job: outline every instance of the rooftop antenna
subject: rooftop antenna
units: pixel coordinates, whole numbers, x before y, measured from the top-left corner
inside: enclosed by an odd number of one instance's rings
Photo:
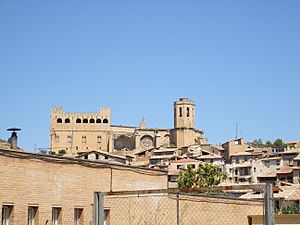
[[[21,129],[19,128],[12,127],[14,128],[8,128],[7,131],[12,131],[11,137],[8,139],[8,143],[10,143],[12,149],[16,149],[17,147],[17,139],[18,139],[17,135],[17,131],[21,131]]]
[[[238,123],[236,121],[236,134],[235,138],[239,137],[238,136]]]

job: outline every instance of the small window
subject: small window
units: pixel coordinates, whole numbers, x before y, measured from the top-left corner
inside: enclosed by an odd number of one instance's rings
[[[95,121],[92,117],[92,119],[90,119],[90,123],[95,123]]]
[[[103,119],[103,123],[108,123],[108,119],[104,118],[106,119]]]
[[[77,118],[76,121],[76,123],[81,123],[81,119],[79,118]]]
[[[74,225],[82,225],[83,223],[82,215],[83,213],[83,209],[79,208],[75,208],[74,211]]]
[[[30,206],[28,208],[28,225],[34,225],[38,224],[38,207],[34,207]]]
[[[180,107],[179,110],[179,116],[182,117],[182,107]]]
[[[99,119],[96,119],[96,123],[101,123],[101,119],[97,118]]]
[[[99,154],[95,154],[95,157],[98,161],[99,157]]]
[[[70,119],[68,118],[66,118],[65,121],[65,123],[70,123]]]
[[[105,156],[105,159],[109,159],[109,157],[107,156]]]
[[[88,155],[86,155],[85,154],[84,159],[88,159]]]
[[[102,141],[102,137],[101,136],[97,136],[97,143],[101,143]]]
[[[190,110],[188,106],[187,108],[187,116],[188,118],[190,114]]]
[[[254,172],[256,172],[256,167],[253,168]]]
[[[67,143],[72,143],[72,136],[68,135],[67,138]]]
[[[55,135],[55,142],[58,143],[59,143],[60,139],[59,135]]]
[[[12,217],[13,210],[13,206],[7,205],[3,205],[2,208],[2,225],[6,225],[13,224],[13,215]]]
[[[195,164],[189,164],[189,167],[190,165],[192,169],[195,169]]]
[[[110,210],[108,209],[104,209],[104,225],[109,225],[110,223]]]
[[[82,136],[82,142],[84,145],[87,141],[87,137],[86,136]]]
[[[57,123],[62,123],[62,119],[60,118],[58,118],[57,121]]]
[[[61,208],[55,207],[53,207],[52,210],[52,225],[59,225],[63,224],[61,222]]]
[[[80,149],[78,148],[80,147],[76,146],[76,150]]]
[[[83,119],[83,123],[88,123],[88,119],[84,118],[86,119]]]

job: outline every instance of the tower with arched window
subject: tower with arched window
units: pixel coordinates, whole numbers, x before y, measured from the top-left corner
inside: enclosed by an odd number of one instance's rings
[[[205,141],[204,140],[203,131],[197,130],[195,128],[195,103],[187,98],[180,98],[179,100],[174,102],[174,128],[171,133],[172,133],[172,142],[179,148],[184,146],[188,146],[194,144],[198,144]]]
[[[175,101],[174,104],[174,128],[190,128],[194,129],[195,127],[195,112],[194,114],[195,108],[195,103],[187,98],[180,98],[179,101]]]

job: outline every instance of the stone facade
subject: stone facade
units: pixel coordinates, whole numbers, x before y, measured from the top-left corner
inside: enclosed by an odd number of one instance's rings
[[[111,125],[110,108],[101,108],[99,112],[95,113],[69,113],[64,111],[63,108],[56,107],[52,109],[51,114],[50,143],[50,147],[52,151],[57,153],[61,150],[65,150],[68,155],[77,155],[78,153],[87,152],[93,150],[100,150],[109,152],[127,150],[134,150],[139,151],[153,148],[175,146],[179,148],[193,144],[199,144],[206,143],[203,131],[195,130],[195,103],[187,98],[182,98],[174,103],[174,129],[169,129],[157,128],[159,129],[146,128],[144,119],[139,127],[119,126]]]

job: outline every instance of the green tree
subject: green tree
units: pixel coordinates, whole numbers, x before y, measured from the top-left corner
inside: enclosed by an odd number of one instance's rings
[[[188,165],[188,168],[189,169],[180,171],[179,176],[177,180],[177,183],[179,188],[193,188],[195,187],[196,173],[192,168],[192,166],[190,165]]]
[[[273,147],[284,147],[285,144],[284,143],[282,140],[283,139],[276,139],[273,144]]]
[[[199,164],[198,170],[194,171],[190,165],[187,170],[180,171],[179,176],[177,180],[178,186],[180,188],[186,188],[207,187],[212,187],[218,185],[222,181],[226,179],[227,178],[227,174],[221,171],[220,167],[212,164]]]
[[[252,145],[255,147],[263,147],[264,145],[261,139],[255,139],[254,141],[253,139]]]
[[[273,145],[271,141],[267,140],[269,141],[266,141],[265,146],[268,147],[272,147],[272,145]]]

